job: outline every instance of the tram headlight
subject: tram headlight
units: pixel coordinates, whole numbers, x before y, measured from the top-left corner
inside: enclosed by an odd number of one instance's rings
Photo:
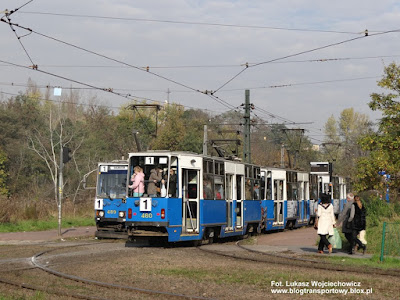
[[[100,217],[104,217],[104,212],[105,211],[102,210],[98,211],[99,218]]]
[[[125,212],[123,211],[119,211],[119,218],[124,218],[125,216]]]

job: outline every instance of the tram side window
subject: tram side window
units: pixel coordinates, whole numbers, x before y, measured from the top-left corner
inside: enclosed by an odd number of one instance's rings
[[[189,175],[188,186],[188,198],[191,199],[196,199],[197,197],[197,186],[198,180],[197,175],[197,171],[189,171],[188,177]]]
[[[208,174],[204,174],[203,177],[203,198],[209,200],[215,198],[213,197],[214,191],[213,193],[214,179],[213,181],[214,177],[213,176]]]
[[[274,180],[274,200],[283,200],[283,181],[281,180]]]
[[[253,199],[253,180],[248,178],[246,179],[245,188],[245,200],[249,200]]]
[[[253,193],[253,199],[258,200],[260,199],[260,181],[258,180],[254,180]]]
[[[333,177],[333,198],[336,199],[340,199],[340,190],[339,181],[339,177]]]
[[[315,175],[310,175],[310,183],[309,185],[310,199],[317,200],[318,198],[318,177]]]
[[[262,176],[260,182],[260,194],[261,200],[267,199],[265,197],[265,195],[266,190],[265,185],[266,185],[265,178],[266,177]]]
[[[209,200],[215,199],[214,198],[214,166],[213,161],[209,160],[204,160],[203,165],[203,198]]]
[[[266,185],[266,199],[270,200],[271,198],[272,200],[272,180],[271,178],[267,178]]]
[[[236,178],[237,196],[237,200],[242,200],[242,180],[243,176],[237,175]]]
[[[260,175],[260,168],[256,167],[253,167],[253,179],[254,177],[253,184],[253,199],[258,200],[261,198],[260,184],[260,180],[261,176]]]
[[[214,180],[215,184],[215,191],[214,189],[215,194],[215,196],[214,194],[216,200],[219,200],[224,198],[224,178],[221,176],[215,176]]]
[[[226,200],[231,200],[233,199],[232,194],[232,185],[233,175],[231,174],[226,174]]]

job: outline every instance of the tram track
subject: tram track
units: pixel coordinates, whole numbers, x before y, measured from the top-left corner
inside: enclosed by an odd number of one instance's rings
[[[211,299],[205,297],[181,294],[180,293],[166,292],[153,289],[148,289],[137,287],[111,283],[89,279],[73,275],[58,271],[52,268],[54,266],[59,266],[63,264],[59,263],[52,263],[51,261],[58,257],[67,255],[65,253],[55,254],[49,257],[44,257],[52,252],[77,247],[92,245],[91,243],[62,247],[42,251],[32,256],[29,261],[33,266],[29,267],[4,270],[0,274],[38,270],[66,280],[76,282],[81,285],[95,287],[97,291],[95,292],[99,293],[98,287],[110,290],[117,290],[119,294],[122,291],[128,292],[129,296],[134,296],[130,293],[135,293],[138,299],[146,298],[153,299],[153,297],[161,299]],[[25,289],[44,292],[55,295],[61,295],[79,299],[120,299],[121,296],[108,298],[92,296],[92,295],[77,294],[68,292],[54,290],[54,289],[45,288],[37,284],[23,283],[7,279],[0,275],[0,281],[1,283]],[[21,258],[19,262],[26,262],[27,258]],[[46,258],[46,265],[39,261]]]
[[[225,252],[209,249],[207,249],[207,245],[197,247],[202,251],[225,257],[256,262],[276,264],[315,270],[315,269],[340,272],[344,272],[368,275],[374,275],[395,277],[400,278],[400,270],[396,269],[383,270],[383,269],[369,267],[365,267],[340,265],[320,260],[306,258],[268,252],[261,252],[241,245],[241,241],[237,241],[235,244],[238,248],[254,255],[255,256],[241,256],[237,253],[231,254]]]

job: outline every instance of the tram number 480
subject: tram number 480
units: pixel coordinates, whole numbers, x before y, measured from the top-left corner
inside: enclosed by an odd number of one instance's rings
[[[142,213],[141,216],[141,218],[152,218],[153,217],[152,213]]]
[[[151,211],[152,203],[152,199],[150,198],[140,198],[140,211],[143,212],[149,212]]]

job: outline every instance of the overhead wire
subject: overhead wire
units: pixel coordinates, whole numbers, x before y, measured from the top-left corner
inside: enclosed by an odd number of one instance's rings
[[[125,65],[142,71],[145,71],[153,75],[176,84],[197,92],[204,93],[208,94],[208,91],[201,91],[166,77],[150,71],[147,67],[146,71],[141,68],[127,63],[98,53],[84,48],[58,39],[38,32],[26,27],[17,24],[13,24],[28,31],[32,33],[32,32],[44,37],[48,38],[67,45],[90,53]],[[228,84],[243,73],[247,68],[251,67],[255,67],[266,63],[270,63],[279,60],[314,51],[341,44],[368,36],[368,34],[362,37],[358,37],[320,47],[314,49],[308,50],[294,54],[268,61],[254,64],[250,65],[246,64],[246,67],[229,80],[223,85],[215,91],[211,93],[214,94],[222,88]],[[218,102],[227,104],[227,102],[221,99],[221,101],[216,101]],[[381,32],[373,35],[380,34],[384,34]],[[10,22],[9,22],[11,27],[11,20]],[[215,100],[217,98],[212,98]]]
[[[32,2],[35,0],[29,0],[29,1],[24,4],[23,4],[19,7],[15,9],[10,11],[6,10],[5,13],[5,14],[9,16],[13,14],[19,10],[20,9]]]
[[[141,71],[148,73],[165,80],[199,93],[208,95],[211,98],[228,108],[235,107],[219,97],[213,96],[213,91],[201,91],[198,89],[189,86],[166,77],[151,71],[148,69],[144,70],[141,68],[122,61],[117,59],[112,58],[94,51],[86,49],[82,47],[61,40],[44,34],[38,32],[29,28],[22,26],[18,24],[12,23],[15,26],[21,28],[38,35],[58,42],[72,47],[80,50],[106,59],[112,61],[122,64]],[[51,74],[42,70],[38,70],[38,66],[33,64],[33,68],[44,73]],[[69,81],[77,82],[73,80]]]
[[[340,45],[351,42],[368,37],[385,34],[396,32],[399,32],[399,29],[395,29],[397,30],[393,30],[382,32],[371,34],[367,33],[363,36],[356,37],[333,43],[307,50],[288,55],[266,61],[253,64],[246,64],[245,68],[243,69],[232,77],[218,88],[214,91],[217,92],[223,88],[243,73],[250,68],[258,67],[259,66],[288,58],[297,56],[313,52],[331,47],[337,46]]]
[[[321,47],[309,50],[294,54],[268,61],[248,65],[236,75],[227,82],[225,84],[215,91],[206,91],[204,92],[173,80],[150,71],[147,67],[146,71],[142,68],[132,65],[126,63],[106,56],[84,48],[63,41],[40,33],[25,27],[13,23],[13,25],[18,25],[18,27],[22,28],[36,34],[56,41],[76,48],[90,53],[125,65],[130,67],[145,71],[153,75],[176,84],[184,87],[193,91],[205,94],[226,107],[230,108],[234,107],[224,100],[214,94],[221,89],[226,85],[239,76],[246,70],[250,67],[255,67],[263,64],[277,62],[275,61],[314,51],[341,44],[351,41],[359,39],[365,37],[358,37],[340,42],[331,44]],[[60,78],[74,82],[80,83],[79,81],[75,81],[61,76]],[[380,32],[376,34],[382,34],[390,32],[396,32],[399,30],[394,30],[386,32]],[[41,70],[39,71],[43,72],[47,74],[52,74]],[[105,89],[93,87],[104,91]],[[25,5],[33,1],[32,0],[25,4]],[[376,35],[375,33],[370,35]],[[121,97],[122,95],[118,93]],[[124,96],[126,98],[128,96]]]
[[[224,100],[218,97],[212,95],[212,91],[207,91],[203,92],[199,90],[166,77],[153,72],[148,69],[144,70],[139,67],[129,64],[120,60],[115,59],[88,49],[78,46],[44,34],[42,34],[36,31],[21,25],[14,23],[7,17],[8,22],[3,19],[0,20],[10,25],[9,26],[13,29],[12,25],[28,31],[28,32],[37,34],[38,35],[64,44],[89,53],[98,56],[130,67],[142,71],[149,73],[155,76],[176,84],[183,87],[193,91],[205,94],[219,103],[228,108],[234,107]],[[120,93],[116,93],[110,89],[99,88],[89,84],[84,84],[81,82],[58,75],[53,74],[42,70],[39,70],[37,65],[35,65],[31,59],[32,69],[36,70],[45,74],[55,76],[62,79],[81,84],[92,88],[110,92],[117,95],[122,96],[126,98],[131,95],[124,96]],[[25,48],[23,47],[25,51],[30,59],[30,57]],[[32,0],[25,4],[26,5],[34,0]],[[16,64],[10,64],[16,66]]]
[[[355,60],[370,59],[378,59],[394,57],[400,57],[400,55],[382,55],[380,56],[354,57],[325,58],[310,59],[304,60],[295,60],[279,61],[271,62],[271,64],[277,64],[300,63],[326,62],[341,61]],[[197,68],[225,68],[242,67],[246,64],[228,64],[226,65],[188,65],[154,66],[144,66],[138,67],[144,70],[148,69],[174,69]],[[131,68],[127,66],[113,65],[114,66],[109,65],[41,65],[42,67],[51,68]],[[256,62],[253,63],[249,62],[248,65],[256,64]]]
[[[103,16],[94,15],[72,14],[55,13],[47,12],[29,11],[25,11],[20,13],[29,14],[47,15],[54,16],[69,17],[86,18],[84,19],[91,18],[101,19],[118,20],[126,21],[147,22],[168,23],[172,24],[193,25],[209,26],[228,27],[237,28],[260,29],[277,30],[292,31],[315,32],[327,33],[348,34],[359,34],[360,32],[341,31],[327,30],[316,29],[298,28],[290,28],[271,26],[249,25],[226,24],[222,23],[200,22],[187,21],[165,20],[158,19],[138,18],[117,17]]]
[[[360,80],[375,79],[381,78],[381,76],[369,76],[365,77],[354,78],[342,79],[337,79],[320,81],[308,82],[292,83],[276,85],[265,86],[251,87],[245,88],[246,89],[254,90],[259,89],[270,89],[281,88],[297,86],[306,85],[314,85],[327,83],[342,82],[356,81]],[[244,88],[237,88],[235,89],[228,89],[224,90],[224,92],[235,91],[242,91]]]
[[[74,82],[78,84],[86,86],[91,89],[104,91],[130,100],[142,100],[156,103],[160,103],[160,100],[156,100],[146,97],[142,97],[134,95],[129,94],[125,95],[126,94],[118,93],[114,92],[114,89],[110,88],[103,88],[92,85],[79,81],[71,79],[51,73],[40,70],[33,70],[32,68],[20,65],[2,60],[0,60],[1,63],[9,64],[18,67],[30,70],[41,72],[54,77],[69,81]],[[186,105],[182,105],[183,107],[191,109],[201,110],[209,113],[211,111],[207,109],[204,109]],[[61,86],[57,85],[53,86],[49,85],[39,85],[39,88],[58,88]],[[10,86],[28,87],[28,85],[21,85],[11,84]],[[120,107],[107,106],[107,107],[120,109]],[[71,88],[67,87],[63,89],[81,89],[79,88]],[[13,95],[18,95],[17,93]],[[105,106],[107,105],[102,105]]]
[[[33,66],[34,64],[34,63],[32,59],[24,45],[21,40],[22,37],[18,35],[13,25],[14,25],[11,21],[11,20],[10,16],[16,12],[21,8],[32,2],[34,0],[31,0],[29,1],[17,8],[9,12],[10,11],[6,10],[5,13],[4,17],[1,18],[1,21],[7,23],[14,34],[24,51],[27,56],[32,64]],[[7,20],[6,22],[4,19],[4,18]]]
[[[202,93],[200,90],[194,88],[187,85],[161,75],[151,71],[148,69],[145,70],[140,67],[122,61],[96,52],[64,41],[36,31],[30,28],[25,27],[18,24],[13,23],[14,26],[18,27],[36,34],[38,35],[46,38],[63,44],[77,49],[103,58],[129,67],[135,69],[148,73],[154,76],[158,77],[167,81],[178,85],[194,91]]]

